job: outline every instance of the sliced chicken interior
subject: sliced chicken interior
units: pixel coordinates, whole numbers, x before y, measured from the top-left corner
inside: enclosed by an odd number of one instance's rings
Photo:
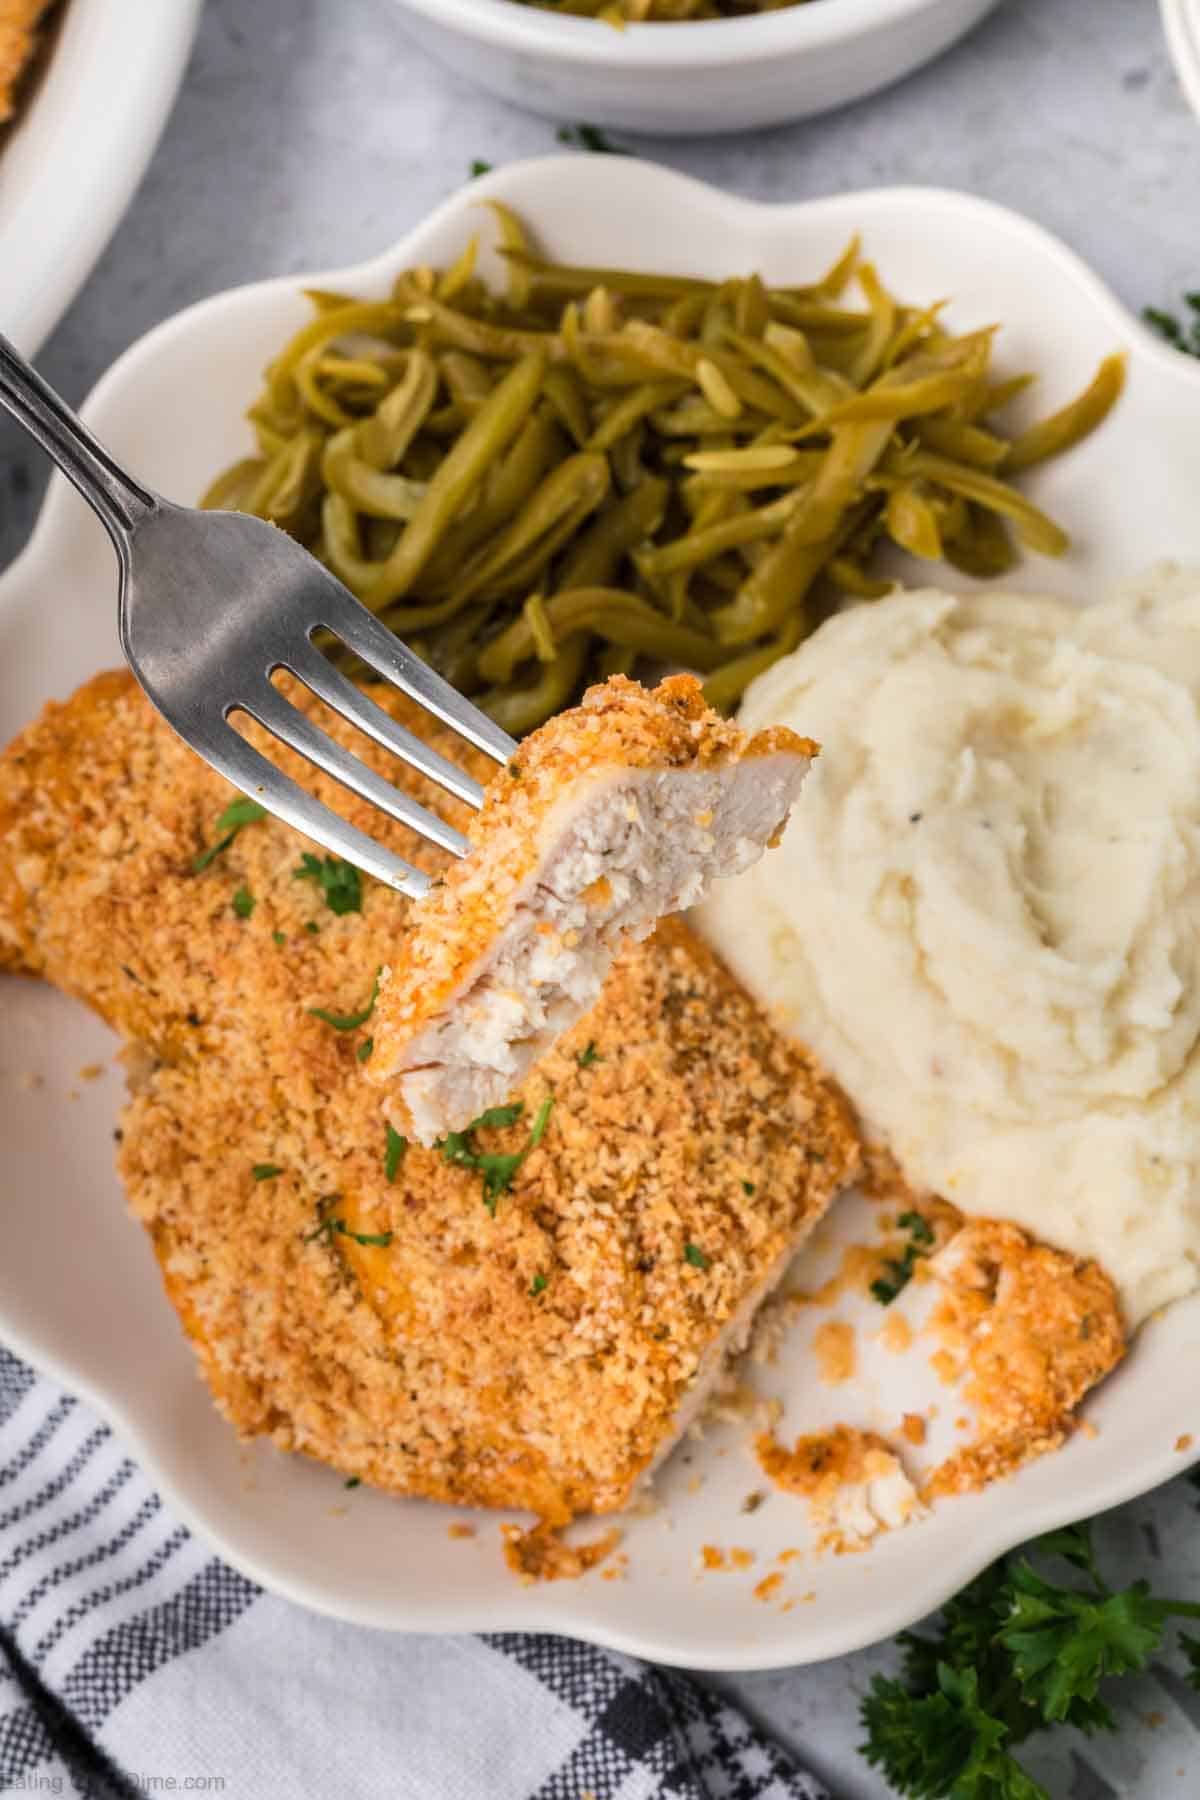
[[[676,676],[649,691],[621,676],[590,690],[579,707],[554,718],[532,735],[493,780],[469,833],[473,849],[417,909],[401,957],[384,974],[369,1080],[399,1085],[396,1122],[422,1143],[431,1144],[504,1101],[553,1042],[594,1004],[621,944],[646,937],[661,917],[699,902],[712,880],[741,873],[781,831],[818,746],[781,727],[749,737],[706,707],[694,677]]]

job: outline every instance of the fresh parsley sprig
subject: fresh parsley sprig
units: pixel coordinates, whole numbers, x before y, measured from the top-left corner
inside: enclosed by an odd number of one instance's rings
[[[1183,300],[1187,311],[1182,322],[1176,315],[1154,307],[1144,307],[1142,314],[1143,321],[1168,343],[1185,354],[1200,358],[1200,290],[1184,293]]]
[[[329,908],[338,915],[362,911],[362,895],[360,872],[352,864],[330,856],[319,858],[310,853],[303,853],[300,863],[293,871],[293,878],[313,881],[317,884]]]
[[[380,1233],[370,1233],[358,1232],[349,1227],[341,1218],[330,1215],[323,1218],[315,1229],[306,1235],[304,1242],[312,1242],[324,1237],[331,1239],[335,1234],[348,1237],[361,1246],[387,1248],[392,1244],[394,1234],[390,1230]]]
[[[494,1218],[499,1197],[510,1190],[517,1173],[530,1153],[542,1141],[554,1103],[553,1096],[548,1096],[542,1103],[535,1117],[528,1141],[521,1150],[514,1152],[481,1151],[476,1141],[476,1134],[479,1130],[504,1128],[516,1123],[524,1114],[524,1102],[516,1102],[488,1109],[461,1131],[449,1133],[434,1146],[447,1162],[479,1172],[482,1177],[484,1205]]]
[[[348,1031],[356,1029],[366,1022],[372,1015],[378,998],[382,968],[376,972],[370,997],[363,1008],[358,1011],[347,1014],[338,1014],[323,1008],[308,1008],[310,1015],[316,1017],[339,1031]]]
[[[556,134],[557,141],[565,146],[580,149],[594,154],[629,155],[629,151],[611,140],[600,128],[586,123],[561,125]]]
[[[870,1290],[874,1298],[882,1305],[890,1305],[911,1280],[918,1258],[929,1253],[929,1248],[934,1242],[934,1232],[923,1215],[913,1210],[900,1215],[897,1224],[909,1233],[909,1241],[901,1259],[886,1259],[883,1266],[885,1272],[871,1283]]]
[[[1144,1580],[1114,1591],[1102,1577],[1086,1523],[1044,1536],[1030,1550],[1040,1559],[1064,1558],[1085,1581],[1056,1584],[1033,1567],[1026,1554],[1003,1557],[945,1606],[936,1637],[905,1633],[898,1641],[905,1655],[901,1679],[875,1678],[860,1712],[867,1735],[861,1751],[906,1800],[1052,1800],[1011,1753],[1033,1733],[1067,1723],[1086,1733],[1114,1728],[1114,1714],[1098,1693],[1100,1681],[1144,1670],[1159,1650],[1170,1619],[1200,1617],[1200,1604],[1154,1596]],[[1200,1690],[1200,1641],[1181,1634],[1191,1684]]]
[[[243,828],[266,817],[266,809],[260,804],[243,796],[234,801],[220,814],[215,823],[216,840],[194,858],[191,865],[192,873],[202,873],[220,855],[229,848]]]
[[[386,1127],[385,1168],[385,1178],[390,1184],[394,1181],[408,1147],[408,1139],[396,1131],[391,1124],[387,1122]]]

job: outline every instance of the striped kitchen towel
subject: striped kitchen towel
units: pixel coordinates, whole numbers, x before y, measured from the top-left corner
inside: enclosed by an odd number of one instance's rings
[[[0,1792],[129,1800],[146,1794],[205,1793],[245,1800],[565,1800],[829,1800],[825,1791],[719,1698],[681,1677],[567,1639],[523,1635],[441,1638],[392,1635],[340,1624],[274,1598],[213,1556],[174,1518],[111,1432],[89,1408],[0,1349]]]

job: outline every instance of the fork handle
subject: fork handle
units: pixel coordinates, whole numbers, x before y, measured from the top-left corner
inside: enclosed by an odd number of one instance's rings
[[[0,405],[37,441],[100,517],[122,556],[135,525],[159,504],[154,495],[134,481],[103,448],[73,412],[7,338],[0,334]]]

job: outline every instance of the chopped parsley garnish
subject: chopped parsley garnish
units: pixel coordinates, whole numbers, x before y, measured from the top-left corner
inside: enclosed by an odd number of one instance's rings
[[[597,1052],[594,1040],[590,1040],[584,1049],[576,1057],[579,1068],[587,1068],[605,1059]]]
[[[287,941],[287,934],[280,930],[275,929],[271,932],[274,943],[278,946],[283,946]]]
[[[528,1142],[519,1152],[480,1151],[474,1136],[479,1130],[504,1128],[516,1123],[524,1113],[524,1102],[516,1102],[488,1109],[461,1131],[449,1133],[434,1146],[448,1163],[477,1171],[482,1176],[484,1204],[494,1218],[498,1198],[510,1189],[517,1173],[532,1150],[542,1140],[555,1100],[550,1096],[543,1101],[535,1117]]]
[[[551,1096],[543,1100],[535,1119],[530,1138],[529,1147],[531,1149],[540,1143],[544,1135],[554,1103],[553,1097]]]
[[[344,1485],[346,1490],[354,1489],[361,1485],[361,1477],[353,1476],[345,1480]]]
[[[557,132],[557,141],[567,146],[598,154],[629,155],[629,151],[613,142],[600,128],[584,123],[574,125],[563,125]]]
[[[365,1006],[358,1012],[347,1014],[337,1014],[322,1008],[308,1008],[310,1015],[318,1018],[340,1031],[355,1030],[372,1016],[379,993],[381,968],[376,971],[371,995]]]
[[[258,902],[244,885],[236,890],[232,898],[232,908],[239,919],[246,920],[250,918]]]
[[[1114,1729],[1116,1717],[1098,1691],[1102,1680],[1147,1670],[1160,1651],[1165,1627],[1171,1617],[1200,1617],[1199,1604],[1158,1598],[1143,1580],[1113,1591],[1098,1570],[1086,1523],[1056,1531],[994,1564],[943,1608],[937,1636],[900,1635],[905,1667],[899,1680],[876,1676],[860,1713],[867,1735],[861,1751],[901,1795],[926,1800],[1051,1800],[1046,1790],[1029,1776],[1011,1752],[1032,1735],[1060,1722],[1089,1734]],[[1029,1550],[1040,1560],[1061,1557],[1086,1580],[1083,1586],[1054,1583],[1032,1567]],[[1186,1680],[1200,1689],[1200,1645],[1183,1634],[1179,1642],[1189,1664]]]
[[[491,162],[481,159],[473,159],[470,165],[470,174],[472,178],[477,178],[492,171],[493,166]]]
[[[915,1244],[927,1246],[934,1241],[934,1233],[926,1218],[918,1212],[909,1211],[899,1215],[897,1222],[900,1227],[908,1231]]]
[[[319,930],[318,924],[312,920],[305,921],[305,929],[309,934],[316,935]]]
[[[274,1178],[283,1172],[282,1167],[271,1163],[261,1163],[252,1166],[251,1174],[256,1183]]]
[[[702,1271],[707,1271],[709,1267],[709,1260],[706,1254],[694,1243],[688,1242],[684,1247],[684,1260],[690,1265]]]
[[[385,1175],[388,1182],[393,1182],[398,1171],[408,1146],[408,1139],[396,1131],[389,1122],[386,1127]]]
[[[1144,322],[1168,343],[1185,354],[1200,358],[1200,290],[1184,293],[1183,299],[1190,317],[1185,316],[1182,323],[1175,315],[1153,307],[1143,308],[1142,317]]]
[[[909,1232],[910,1239],[901,1259],[887,1258],[883,1263],[883,1274],[870,1284],[870,1292],[881,1305],[890,1305],[908,1284],[913,1275],[918,1259],[927,1253],[928,1248],[934,1241],[934,1233],[927,1220],[920,1213],[909,1211],[898,1216],[897,1224]]]
[[[192,873],[201,873],[232,844],[239,833],[247,825],[266,817],[266,809],[258,803],[243,796],[234,801],[220,814],[215,823],[216,841],[192,859]]]
[[[743,1179],[742,1184],[743,1192],[748,1196],[753,1196],[756,1191],[756,1185],[749,1181]]]
[[[392,1244],[394,1234],[390,1231],[376,1234],[355,1232],[341,1219],[331,1215],[321,1220],[315,1230],[307,1235],[304,1241],[311,1242],[323,1236],[330,1238],[335,1234],[350,1238],[360,1246],[386,1248]]]
[[[320,858],[310,853],[303,853],[300,864],[293,870],[293,878],[311,880],[318,885],[330,909],[338,915],[362,911],[361,877],[358,869],[351,864],[330,856]]]
[[[361,1042],[356,1051],[357,1060],[361,1063],[365,1063],[373,1053],[374,1045],[374,1036],[369,1036]]]
[[[546,1275],[539,1273],[534,1276],[529,1290],[531,1297],[535,1297],[544,1292],[548,1284]]]

